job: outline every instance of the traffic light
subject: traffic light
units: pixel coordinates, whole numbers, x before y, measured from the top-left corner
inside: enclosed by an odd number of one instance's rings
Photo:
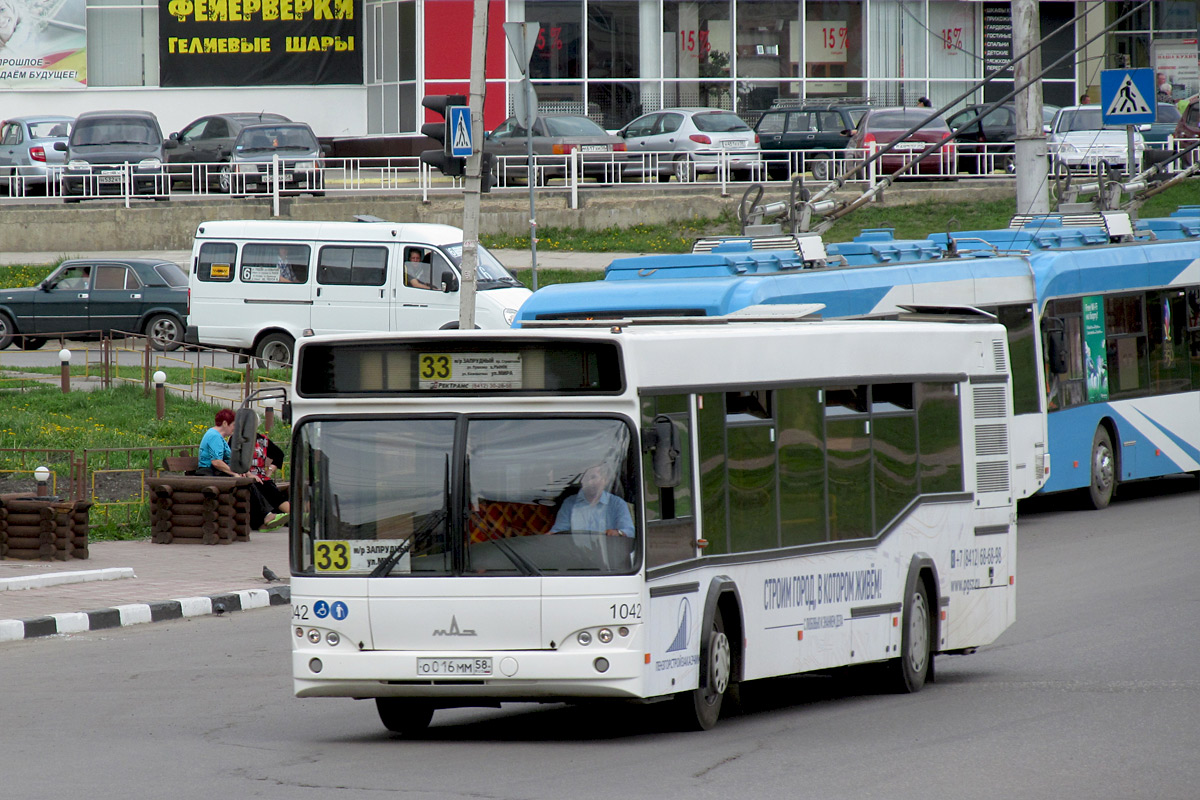
[[[448,109],[453,106],[467,106],[467,98],[462,95],[428,95],[423,98],[422,106],[443,116],[443,121],[422,124],[421,133],[426,136],[442,143],[442,149],[421,151],[420,162],[430,165],[447,176],[454,177],[463,176],[465,169],[465,159],[453,157],[451,153],[451,144],[453,140],[453,132],[451,128]]]
[[[481,152],[480,175],[481,180],[480,189],[480,193],[490,193],[495,177],[495,161],[494,154],[486,152]]]

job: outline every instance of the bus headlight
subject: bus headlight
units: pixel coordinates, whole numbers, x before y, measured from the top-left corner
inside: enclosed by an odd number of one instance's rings
[[[613,634],[611,630],[607,628],[601,628],[598,632],[598,638],[600,642],[606,644],[612,641],[613,637]]]
[[[340,637],[338,633],[333,631],[331,631],[326,634],[325,639],[327,643],[331,646],[337,646],[340,642]]]
[[[592,636],[590,632],[586,631],[581,631],[577,636],[577,640],[581,645],[586,646],[590,644],[592,640]]]
[[[321,632],[315,629],[310,629],[308,632],[307,637],[310,642],[314,644],[318,644],[321,640]]]

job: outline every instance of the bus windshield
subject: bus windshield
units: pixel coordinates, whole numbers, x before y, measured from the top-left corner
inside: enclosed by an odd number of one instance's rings
[[[637,569],[640,550],[634,510],[637,481],[630,452],[631,434],[626,422],[610,418],[511,418],[454,419],[442,418],[307,421],[298,431],[296,473],[303,505],[296,565],[303,574],[387,577],[441,576],[629,574]]]

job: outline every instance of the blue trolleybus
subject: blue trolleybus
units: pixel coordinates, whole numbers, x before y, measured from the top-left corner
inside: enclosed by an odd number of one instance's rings
[[[933,234],[921,240],[896,240],[888,230],[867,230],[853,241],[825,246],[814,238],[801,237],[791,249],[756,250],[753,240],[737,238],[717,243],[705,252],[615,260],[602,281],[549,286],[531,296],[517,315],[516,326],[530,320],[616,318],[677,315],[714,316],[755,313],[799,303],[821,304],[829,317],[887,317],[906,307],[958,305],[992,312],[1007,329],[1014,382],[1014,490],[1018,496],[1083,488],[1096,508],[1108,505],[1119,482],[1200,470],[1200,207],[1192,206],[1167,217],[1131,222],[1126,215],[1106,214],[1083,221],[1056,215],[1026,219],[1010,229]]]

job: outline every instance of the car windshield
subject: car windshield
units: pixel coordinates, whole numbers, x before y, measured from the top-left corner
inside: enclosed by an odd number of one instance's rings
[[[309,152],[315,151],[318,147],[316,139],[308,128],[296,126],[278,126],[274,127],[255,127],[244,129],[239,135],[234,148],[244,151],[281,150],[293,150]]]
[[[923,123],[922,130],[948,130],[945,119],[937,116],[927,119],[929,113],[920,109],[901,109],[874,113],[867,120],[867,129],[872,130],[905,130]]]
[[[482,290],[510,287],[518,287],[523,285],[502,265],[500,261],[483,246],[479,245],[477,249],[477,287]],[[441,248],[454,264],[461,269],[463,243],[455,243]]]
[[[559,117],[544,117],[543,120],[547,131],[547,135],[555,137],[587,136],[606,136],[606,131],[590,119],[583,117],[561,116]]]
[[[1176,123],[1181,119],[1181,115],[1176,106],[1168,104],[1158,104],[1156,114],[1156,123]]]
[[[71,133],[71,145],[76,147],[81,146],[122,144],[143,145],[154,145],[162,143],[154,124],[149,121],[141,119],[99,119],[78,121]]]
[[[750,127],[735,114],[724,112],[706,112],[693,115],[693,119],[696,129],[707,132],[724,132],[749,131]]]
[[[188,284],[188,276],[179,266],[173,263],[165,262],[155,266],[155,271],[165,282],[169,287],[186,287]]]
[[[457,420],[453,418],[362,419],[304,422],[297,433],[295,472],[301,506],[297,565],[302,573],[385,577],[521,575],[586,575],[631,573],[637,566],[638,534],[632,510],[636,492],[629,425],[615,418],[494,418]],[[321,561],[322,541],[346,543],[346,558],[336,571]]]
[[[1065,109],[1060,112],[1055,132],[1064,133],[1076,131],[1123,130],[1123,125],[1104,125],[1102,118],[1102,110],[1100,106],[1094,106],[1085,108],[1071,109]]]
[[[69,136],[71,123],[66,121],[58,120],[51,120],[49,121],[39,121],[29,123],[29,129],[30,137],[34,139],[59,138]]]

